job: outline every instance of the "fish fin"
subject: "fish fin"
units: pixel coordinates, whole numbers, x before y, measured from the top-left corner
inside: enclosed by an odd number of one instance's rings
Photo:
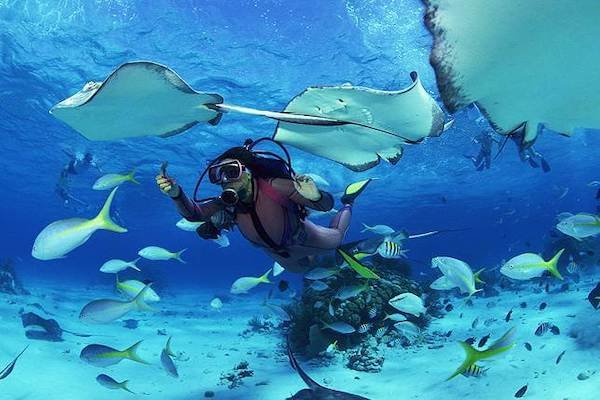
[[[373,228],[371,226],[370,228],[367,224],[363,223],[361,224],[365,227],[359,232],[363,233],[367,231],[369,231]]]
[[[140,182],[135,179],[135,176],[136,168],[133,168],[129,174],[127,176],[128,180],[136,184],[140,184]]]
[[[177,355],[177,354],[173,352],[170,345],[172,337],[173,336],[170,336],[167,341],[165,348],[166,353],[170,356],[172,357],[176,357]]]
[[[372,256],[377,253],[372,253],[360,252],[362,253],[357,253],[353,255],[355,259],[359,261],[370,256]]]
[[[140,340],[125,350],[123,352],[127,358],[133,361],[144,364],[149,365],[150,363],[144,360],[138,355],[137,351],[139,346],[143,341],[144,340]]]
[[[367,279],[380,279],[380,277],[374,272],[364,266],[353,257],[348,254],[339,248],[338,247],[337,251],[351,268],[356,272],[363,277]]]
[[[137,267],[136,263],[142,258],[140,257],[139,257],[134,260],[128,263],[131,268],[139,272],[141,272],[141,270]]]
[[[135,296],[136,297],[130,301],[135,304],[136,308],[141,311],[156,311],[156,309],[148,305],[144,300],[144,296],[145,294],[152,284],[153,283],[148,283],[150,284],[145,285],[143,289]]]
[[[467,296],[467,299],[474,295],[476,293],[481,292],[484,290],[482,289],[477,289],[475,290]]]
[[[474,364],[481,359],[481,352],[475,349],[474,347],[463,341],[462,340],[459,344],[465,352],[465,359],[461,365],[457,369],[450,377],[445,380],[448,381],[459,375],[464,373],[469,368]]]
[[[474,279],[475,283],[476,283],[483,284],[487,283],[480,278],[482,272],[483,273],[484,272],[486,268],[482,268],[473,274],[474,275]]]
[[[269,274],[271,273],[272,269],[271,267],[267,272],[258,278],[260,282],[265,283],[271,283],[271,281],[269,279]]]
[[[116,224],[111,218],[110,213],[110,209],[113,199],[118,187],[115,187],[111,192],[106,201],[99,214],[93,219],[98,225],[100,229],[121,233],[127,232],[127,229]]]
[[[493,343],[485,350],[486,358],[505,351],[513,347],[514,343],[513,339],[516,329],[517,328],[513,327],[507,331],[503,336]]]
[[[566,249],[562,249],[558,251],[558,252],[553,258],[546,263],[546,267],[547,269],[552,275],[561,280],[565,280],[564,279],[560,273],[557,266],[559,258],[563,253]]]
[[[175,253],[175,257],[174,258],[182,263],[186,264],[187,262],[182,259],[181,256],[187,249],[188,248],[185,248]]]
[[[119,385],[122,389],[126,391],[135,395],[136,393],[132,391],[128,388],[129,380],[122,381]]]

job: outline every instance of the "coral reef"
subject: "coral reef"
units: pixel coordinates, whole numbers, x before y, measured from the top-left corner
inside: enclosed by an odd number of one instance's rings
[[[384,342],[395,344],[401,335],[394,333],[394,321],[385,318],[387,314],[400,313],[388,304],[388,300],[402,293],[411,292],[421,297],[423,291],[419,284],[405,277],[402,271],[409,271],[409,267],[404,260],[391,260],[375,256],[368,262],[363,264],[381,276],[380,280],[370,280],[358,279],[356,272],[349,268],[342,269],[336,274],[324,280],[329,287],[321,292],[309,288],[310,282],[308,282],[299,303],[287,308],[287,312],[292,316],[292,324],[289,335],[294,347],[304,347],[309,356],[314,356],[325,350],[328,344],[336,340],[341,351],[358,347],[354,359],[365,358],[363,364],[371,366],[372,362],[367,355],[373,352],[360,346],[371,338],[382,342],[383,331],[389,336]],[[341,288],[365,283],[369,286],[357,295],[344,300],[335,296]],[[322,330],[323,323],[344,322],[358,330],[354,334],[342,334],[329,329]],[[418,317],[406,314],[407,319],[422,328],[426,326],[430,317],[426,315]],[[361,368],[361,361],[353,361],[351,364]]]
[[[235,366],[231,372],[223,373],[221,375],[219,384],[227,384],[229,389],[233,389],[238,387],[243,384],[243,378],[254,376],[254,371],[249,368],[249,363],[245,361],[241,362]]]
[[[271,332],[276,326],[272,319],[267,316],[253,316],[248,322],[248,328],[239,334],[245,338],[249,337],[256,333],[261,334],[266,334]]]
[[[377,346],[376,347],[368,343],[366,344],[362,344],[358,349],[350,351],[347,364],[347,367],[354,370],[373,373],[381,371],[384,362],[384,358]]]
[[[0,261],[0,292],[17,295],[25,295],[30,293],[22,287],[21,283],[16,276],[14,269],[14,263],[12,259],[8,258]]]

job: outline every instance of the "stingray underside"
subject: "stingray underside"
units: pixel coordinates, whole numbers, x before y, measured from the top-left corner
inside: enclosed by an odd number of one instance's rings
[[[416,73],[410,75],[413,81],[408,88],[398,91],[384,91],[346,85],[331,87],[310,87],[292,100],[285,109],[284,113],[309,115],[330,118],[341,122],[336,125],[319,125],[301,124],[279,121],[274,135],[274,139],[311,153],[337,162],[355,171],[364,171],[377,165],[382,158],[394,165],[402,156],[402,143],[417,143],[429,136],[437,136],[444,130],[444,115],[440,107],[423,87]]]
[[[430,61],[435,71],[439,90],[446,107],[451,113],[471,103],[476,103],[499,133],[508,134],[525,123],[524,143],[532,143],[543,127],[570,136],[576,128],[600,129],[600,113],[597,108],[600,103],[600,61],[600,2],[593,0],[570,1],[566,0],[543,1],[539,0],[423,0],[426,6],[425,23],[434,38]]]
[[[223,99],[220,95],[195,91],[173,71],[167,67],[153,62],[139,61],[123,64],[111,73],[105,81],[100,83],[90,82],[79,92],[55,105],[50,111],[54,116],[63,121],[90,140],[112,140],[143,136],[169,136],[185,131],[200,122],[218,123],[221,114],[208,106],[222,103]]]

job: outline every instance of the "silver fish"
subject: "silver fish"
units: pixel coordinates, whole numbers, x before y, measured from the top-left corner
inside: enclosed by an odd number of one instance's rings
[[[335,315],[335,311],[332,305],[331,301],[330,300],[328,307],[328,312],[330,316],[334,316]]]
[[[304,276],[305,279],[314,280],[318,280],[327,278],[336,274],[338,271],[334,269],[320,268],[321,267],[313,269],[306,274]]]
[[[323,291],[329,288],[329,286],[325,283],[321,281],[317,280],[316,280],[308,287],[311,289],[317,291]]]
[[[273,304],[268,303],[264,305],[266,306],[265,307],[269,308],[278,318],[285,322],[290,321],[291,321],[291,318],[289,314],[280,306]]]
[[[120,389],[124,390],[133,394],[136,394],[128,388],[127,385],[129,381],[127,380],[122,382],[118,382],[111,377],[105,374],[101,374],[96,377],[96,381],[101,385],[109,389],[114,389],[112,390]]]
[[[100,324],[109,323],[122,317],[132,310],[149,311],[155,311],[152,307],[148,306],[144,301],[144,296],[152,284],[150,283],[143,288],[131,301],[123,301],[108,299],[95,300],[85,305],[81,311],[79,318],[85,323],[94,324]]]
[[[161,365],[170,376],[177,378],[179,377],[177,369],[171,357],[175,357],[176,355],[170,348],[171,337],[169,337],[165,346],[161,353]]]
[[[127,359],[144,364],[148,364],[137,354],[137,350],[142,341],[138,341],[138,342],[126,349],[121,351],[108,346],[97,344],[91,344],[83,348],[80,354],[80,359],[89,364],[99,367],[105,367],[117,364],[123,360]]]
[[[324,326],[323,329],[330,329],[336,332],[344,334],[350,334],[356,332],[356,329],[347,323],[341,321],[337,321],[330,324],[323,322]]]
[[[335,297],[341,300],[346,300],[352,298],[356,296],[365,290],[369,288],[368,284],[365,284],[361,285],[343,286],[337,293]]]

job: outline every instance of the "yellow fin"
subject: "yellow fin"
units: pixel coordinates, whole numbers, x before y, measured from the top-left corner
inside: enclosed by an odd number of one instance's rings
[[[133,361],[148,365],[150,364],[141,358],[137,353],[138,348],[139,346],[143,341],[144,340],[140,340],[125,350],[123,352],[125,356],[125,358],[127,358]]]
[[[545,264],[547,269],[552,275],[561,280],[565,280],[564,279],[560,273],[557,266],[559,258],[563,253],[566,249],[562,249],[558,251],[558,252],[554,257]]]
[[[140,182],[135,179],[135,176],[136,168],[133,168],[129,174],[127,175],[127,179],[133,183],[138,184],[140,184]]]
[[[110,208],[112,204],[114,196],[118,188],[119,187],[115,187],[111,192],[106,201],[104,205],[99,213],[93,220],[97,225],[99,229],[102,229],[120,233],[127,232],[127,229],[118,225],[111,219],[110,214]]]
[[[356,259],[349,255],[341,249],[337,249],[338,252],[342,257],[347,264],[361,276],[367,279],[380,279],[380,277],[375,273],[368,268],[359,263]]]
[[[258,278],[259,282],[264,283],[271,283],[271,281],[269,279],[269,274],[271,273],[272,269],[271,267],[267,272]]]

